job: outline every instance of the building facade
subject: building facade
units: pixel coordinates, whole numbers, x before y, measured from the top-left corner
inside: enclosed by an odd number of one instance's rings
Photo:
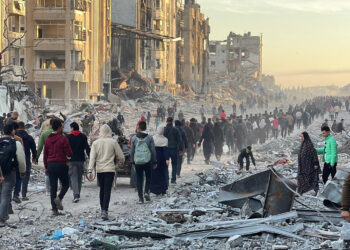
[[[0,71],[5,73],[1,74],[1,78],[0,82],[8,84],[15,83],[19,83],[23,81],[25,77],[24,63],[25,59],[25,1],[19,0],[3,0],[0,4],[0,34],[1,38],[0,45],[0,52],[4,51],[1,55],[1,65]]]
[[[183,17],[184,21],[184,25],[182,37],[184,38],[184,63],[183,67],[184,75],[184,83],[193,89],[196,93],[206,93],[209,88],[208,76],[209,72],[208,64],[209,56],[209,36],[210,32],[209,19],[205,19],[204,14],[201,13],[200,6],[195,0],[185,0]]]
[[[210,41],[209,50],[209,72],[212,73],[226,73],[227,71],[227,42],[225,41]]]
[[[25,64],[27,72],[27,83],[42,97],[50,99],[56,103],[72,104],[89,99],[98,100],[103,96],[104,88],[108,88],[110,80],[111,20],[111,9],[110,0],[101,1],[95,0],[38,0],[36,1],[27,1],[26,12],[26,45],[27,43]]]

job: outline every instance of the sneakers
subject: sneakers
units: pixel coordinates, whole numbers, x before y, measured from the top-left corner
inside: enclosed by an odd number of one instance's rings
[[[58,210],[63,210],[63,207],[61,199],[58,197],[57,196],[54,200],[54,202],[56,205]]]
[[[105,221],[109,220],[108,219],[108,212],[104,210],[102,210],[101,213],[101,219]]]
[[[22,201],[28,201],[30,199],[27,197],[22,197]]]
[[[76,197],[73,199],[73,203],[78,203],[80,199],[78,198],[80,197]]]
[[[19,197],[18,196],[14,196],[12,200],[17,203],[21,203],[21,201]]]
[[[0,220],[0,228],[5,227],[6,226],[6,222],[2,220]]]
[[[146,201],[149,201],[147,202],[151,201],[150,196],[149,192],[148,194],[147,192],[144,196]]]
[[[176,180],[171,180],[171,184],[176,184]]]
[[[138,203],[139,204],[144,204],[144,198],[142,197],[140,197]]]

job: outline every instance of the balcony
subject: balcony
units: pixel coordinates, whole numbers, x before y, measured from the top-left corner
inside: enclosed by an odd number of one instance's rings
[[[33,11],[33,19],[36,20],[65,20],[65,9],[63,8],[35,8]]]
[[[21,0],[9,0],[8,7],[8,12],[10,16],[14,16],[18,15],[21,16],[25,16],[25,1]]]
[[[60,51],[65,50],[65,39],[63,38],[40,38],[38,39],[34,39],[33,45],[34,47],[33,49],[36,51]]]
[[[71,0],[71,9],[73,10],[86,11],[87,9],[87,4],[86,0]]]
[[[34,69],[34,81],[45,82],[56,82],[65,81],[66,77],[66,70],[64,69],[59,69],[55,68],[57,69]]]

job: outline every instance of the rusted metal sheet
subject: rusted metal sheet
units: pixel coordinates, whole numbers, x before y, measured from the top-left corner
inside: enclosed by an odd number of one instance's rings
[[[279,175],[279,179],[274,173],[271,172],[271,175],[268,188],[266,194],[263,212],[263,217],[280,214],[285,212],[290,211],[293,205],[295,194],[287,188],[285,184],[287,184],[292,190],[296,191],[297,185],[292,181],[283,177],[283,176],[277,173],[275,173]]]
[[[248,199],[258,195],[262,195],[266,192],[271,174],[271,170],[267,170],[257,174],[249,176],[249,177],[242,179],[230,184],[225,186],[220,189],[219,198],[219,202],[223,204],[238,208],[241,208]]]
[[[278,177],[269,169],[259,173],[237,181],[221,188],[219,195],[219,202],[223,204],[238,208],[241,208],[249,199],[258,195],[263,195],[265,199],[263,206],[263,217],[284,213],[290,211],[292,207],[294,199],[294,193],[286,187],[286,183],[294,192],[298,186],[292,181],[283,177],[282,175],[278,174]]]

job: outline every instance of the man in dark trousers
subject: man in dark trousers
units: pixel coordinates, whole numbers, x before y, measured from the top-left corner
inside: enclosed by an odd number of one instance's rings
[[[249,146],[247,148],[242,150],[238,157],[238,162],[240,165],[240,170],[244,169],[243,168],[244,162],[244,157],[246,160],[246,170],[249,171],[250,162],[249,157],[250,157],[254,166],[256,166],[255,159],[252,152],[252,148],[253,147]]]
[[[214,138],[215,156],[219,162],[223,153],[223,149],[224,141],[225,141],[223,128],[222,121],[220,118],[217,118],[215,123],[213,132],[214,134]]]
[[[57,217],[59,214],[58,210],[63,210],[62,200],[69,188],[68,164],[68,158],[72,158],[72,151],[68,139],[62,134],[63,130],[63,126],[61,121],[57,119],[53,119],[52,125],[53,133],[47,137],[45,141],[44,152],[44,161],[45,173],[49,176],[50,182],[51,203],[52,207],[52,214]],[[62,187],[58,196],[57,195],[57,190],[58,180],[60,180]]]
[[[234,131],[232,118],[229,118],[227,124],[226,122],[224,132],[227,145],[229,149],[229,154],[233,154],[234,150]]]
[[[195,150],[196,145],[196,141],[193,130],[192,129],[190,126],[190,122],[188,121],[186,121],[184,129],[186,136],[188,144],[187,153],[187,164],[191,164],[190,163],[192,159],[192,150]]]
[[[213,150],[214,136],[213,130],[209,122],[204,127],[204,129],[200,140],[198,146],[200,147],[203,140],[203,152],[205,159],[205,163],[209,165],[210,163],[210,158]]]
[[[22,187],[22,200],[25,201],[29,200],[26,195],[27,195],[27,189],[30,177],[31,171],[31,158],[35,164],[36,162],[37,154],[36,145],[34,140],[33,137],[28,134],[25,130],[25,124],[22,122],[18,122],[18,129],[16,133],[16,135],[22,139],[25,153],[26,163],[26,174],[24,178],[22,180],[18,175],[18,178],[16,178],[16,182],[14,191],[14,195],[13,199],[16,203],[20,203],[19,196]],[[32,158],[30,157],[32,154]]]
[[[181,121],[177,120],[175,122],[175,128],[177,128],[180,132],[181,137],[182,141],[182,145],[181,146],[183,149],[183,153],[187,151],[188,147],[188,143],[186,135],[182,127],[181,126]],[[177,173],[177,177],[180,177],[183,160],[183,154],[179,154],[178,157]]]
[[[176,184],[176,176],[177,172],[178,156],[179,154],[183,155],[182,138],[181,134],[179,130],[173,126],[173,118],[168,116],[167,120],[167,124],[164,131],[164,135],[168,140],[168,145],[169,157],[171,158],[172,166],[171,184]]]
[[[79,131],[79,126],[76,122],[70,123],[71,133],[67,137],[73,153],[68,165],[69,169],[68,173],[70,178],[70,184],[73,191],[73,202],[76,203],[80,200],[80,194],[82,183],[82,178],[84,170],[85,156],[85,152],[88,157],[90,153],[90,149],[86,135]]]

